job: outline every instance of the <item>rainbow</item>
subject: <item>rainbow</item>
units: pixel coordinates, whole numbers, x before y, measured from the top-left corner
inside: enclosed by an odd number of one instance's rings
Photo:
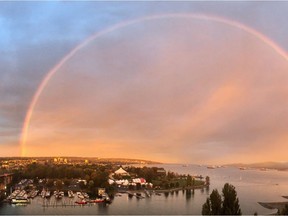
[[[122,22],[118,24],[99,32],[91,36],[77,46],[65,56],[61,60],[61,61],[52,68],[43,79],[34,95],[27,111],[23,125],[20,141],[21,156],[26,156],[25,147],[31,118],[36,104],[47,84],[54,75],[75,53],[95,39],[115,30],[132,25],[151,20],[169,18],[188,18],[214,22],[225,24],[232,27],[242,30],[254,36],[269,46],[283,58],[288,61],[288,56],[286,52],[274,42],[266,36],[255,30],[238,22],[221,17],[202,14],[163,14],[159,15],[155,15]]]

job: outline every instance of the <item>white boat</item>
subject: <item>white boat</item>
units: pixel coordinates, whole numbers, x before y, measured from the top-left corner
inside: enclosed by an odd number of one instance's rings
[[[83,192],[82,191],[82,195],[83,195],[85,199],[89,199],[89,195],[87,193]]]
[[[15,198],[11,200],[11,204],[26,204],[30,203],[29,199],[25,198]]]
[[[215,169],[217,167],[213,166],[207,166],[208,169]]]
[[[74,197],[74,193],[70,190],[68,192],[68,196],[69,198],[73,198]]]
[[[80,192],[77,192],[77,195],[79,199],[84,199],[84,195]]]
[[[51,194],[49,190],[47,190],[45,194],[45,197],[48,198],[52,195]]]
[[[41,192],[41,194],[40,194],[42,198],[45,198],[46,192],[46,190],[44,188]]]
[[[27,191],[23,190],[16,196],[22,197],[27,193],[25,192]]]
[[[12,191],[14,192],[10,194],[7,198],[9,200],[16,198],[16,197],[20,192],[20,190],[14,190],[16,191]]]
[[[60,199],[64,196],[64,192],[54,191],[54,195],[56,199]],[[62,195],[62,193],[63,193],[63,194]]]

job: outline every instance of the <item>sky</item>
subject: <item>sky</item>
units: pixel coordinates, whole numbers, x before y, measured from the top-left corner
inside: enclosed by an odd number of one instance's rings
[[[70,156],[138,158],[163,162],[190,163],[213,163],[218,164],[240,162],[246,163],[270,161],[285,161],[288,144],[287,130],[288,126],[288,63],[287,59],[288,41],[288,2],[250,1],[150,1],[146,2],[134,1],[103,2],[99,1],[79,2],[58,1],[44,2],[0,2],[0,156]],[[47,74],[52,71],[54,75],[47,79]],[[25,123],[30,109],[31,115]],[[37,101],[34,95],[38,92]],[[41,83],[43,88],[39,91]]]

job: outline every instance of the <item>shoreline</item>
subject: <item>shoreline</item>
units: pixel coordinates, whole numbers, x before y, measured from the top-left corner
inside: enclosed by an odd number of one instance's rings
[[[167,192],[171,192],[185,190],[200,189],[202,189],[210,186],[205,185],[200,185],[198,186],[192,186],[184,187],[183,189],[183,187],[168,189],[163,189],[153,190],[156,192],[163,193]]]
[[[126,193],[131,192],[129,193],[133,192],[131,193],[143,192],[144,194],[145,190],[149,192],[162,193],[172,192],[186,190],[198,189],[202,189],[210,186],[208,185],[209,186],[205,185],[199,185],[197,186],[192,186],[175,188],[167,189],[149,189],[133,190],[128,190],[118,191],[118,193]]]

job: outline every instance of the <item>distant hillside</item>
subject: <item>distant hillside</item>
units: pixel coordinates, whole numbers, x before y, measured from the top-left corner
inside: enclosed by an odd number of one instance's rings
[[[153,161],[140,159],[136,159],[120,158],[97,158],[97,161],[102,162],[111,162],[116,163],[118,162],[122,164],[124,163],[131,164],[162,164],[159,162]]]
[[[31,160],[35,159],[40,160],[52,160],[55,158],[64,158],[70,161],[80,161],[89,160],[90,162],[99,163],[110,163],[122,165],[125,164],[162,164],[159,162],[153,161],[140,159],[120,158],[109,158],[89,157],[82,157],[60,156],[52,156],[50,157],[0,157],[0,161],[7,160]]]
[[[239,163],[229,164],[226,166],[240,167],[253,168],[257,168],[272,169],[281,170],[285,171],[286,169],[288,172],[288,162],[263,162],[261,163],[255,163],[247,164]]]

